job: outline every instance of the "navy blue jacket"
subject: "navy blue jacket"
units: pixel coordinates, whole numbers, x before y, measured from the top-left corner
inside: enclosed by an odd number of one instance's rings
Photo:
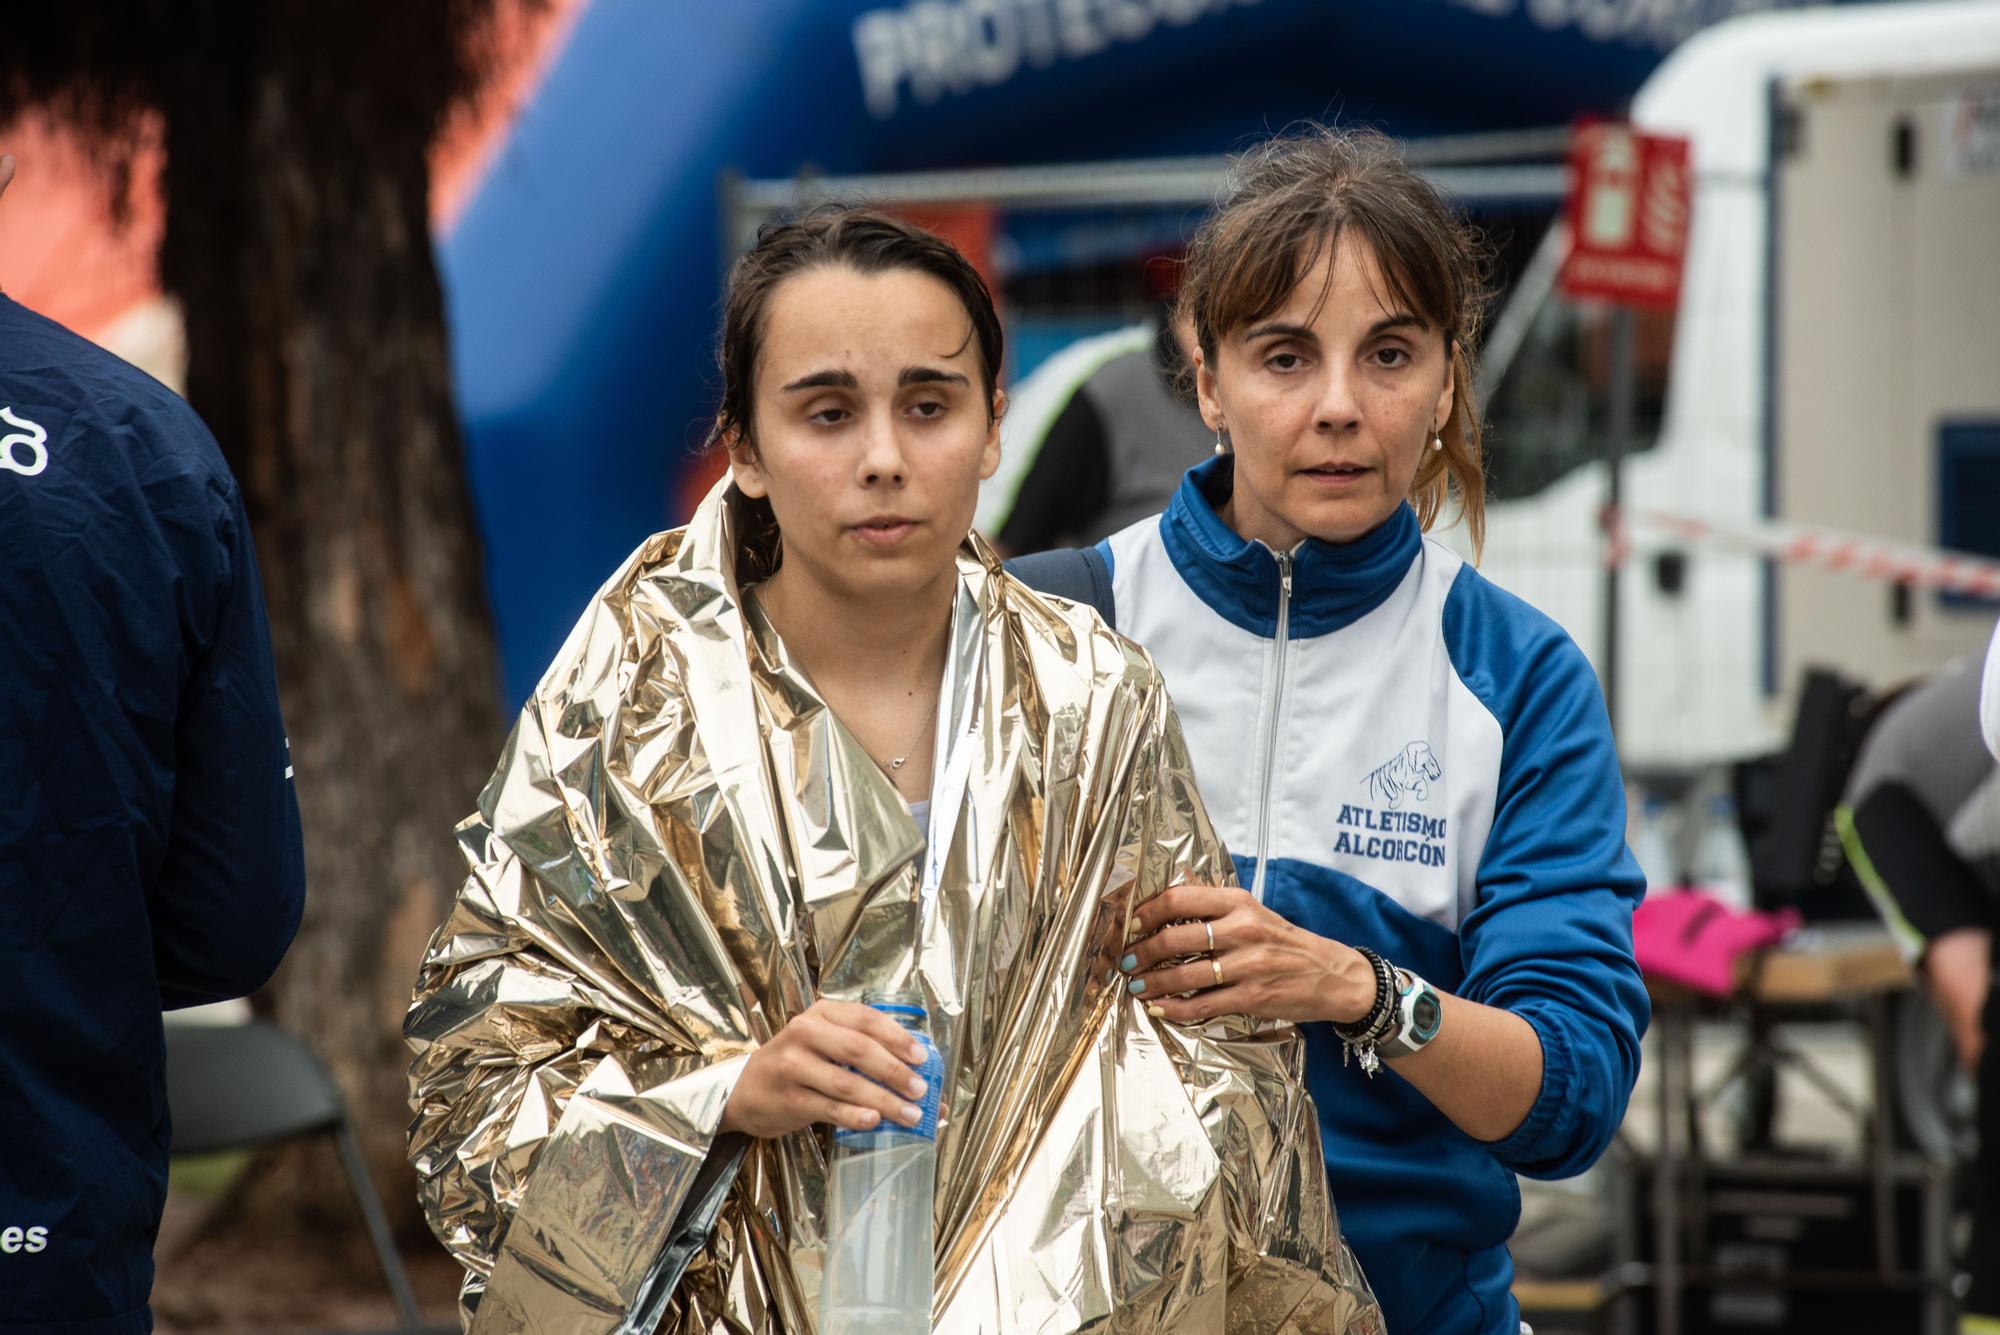
[[[151,1249],[164,1200],[169,1142],[161,1010],[245,995],[270,977],[297,929],[305,891],[301,837],[260,584],[241,498],[213,439],[191,408],[154,380],[61,327],[0,296],[0,1332],[59,1330],[65,1335],[123,1335],[150,1330]]]

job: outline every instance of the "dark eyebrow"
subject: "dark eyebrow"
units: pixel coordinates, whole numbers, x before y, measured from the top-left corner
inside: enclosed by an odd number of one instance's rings
[[[859,389],[858,379],[850,372],[839,370],[825,370],[802,377],[783,386],[783,392],[826,388]],[[943,383],[969,386],[969,379],[963,374],[931,367],[906,367],[899,376],[899,386],[927,383]]]
[[[925,366],[913,366],[904,368],[899,377],[899,386],[908,386],[916,384],[941,383],[969,386],[969,380],[964,374]]]
[[[1269,322],[1252,327],[1243,334],[1245,342],[1264,337],[1279,336],[1317,342],[1316,335],[1309,327],[1285,322]],[[1371,325],[1364,338],[1370,339],[1392,330],[1407,328],[1423,331],[1429,328],[1428,322],[1413,314],[1402,312],[1384,318]]]
[[[1385,318],[1374,323],[1367,332],[1366,338],[1372,338],[1395,329],[1410,328],[1420,332],[1429,330],[1428,322],[1417,316],[1406,312],[1402,312]]]
[[[1262,337],[1273,336],[1285,336],[1313,342],[1317,342],[1316,334],[1307,326],[1282,322],[1268,322],[1250,328],[1242,336],[1242,340],[1248,342]]]
[[[851,372],[836,370],[825,370],[808,375],[785,385],[782,392],[790,392],[808,389],[829,388],[858,389],[858,380]]]

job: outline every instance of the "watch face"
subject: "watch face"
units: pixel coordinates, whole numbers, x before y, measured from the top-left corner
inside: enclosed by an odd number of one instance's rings
[[[1427,1038],[1436,1032],[1441,1019],[1441,1004],[1435,994],[1427,991],[1416,1000],[1412,1007],[1412,1017],[1413,1027],[1418,1035]]]

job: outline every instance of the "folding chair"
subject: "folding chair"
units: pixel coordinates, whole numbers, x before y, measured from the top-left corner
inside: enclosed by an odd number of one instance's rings
[[[398,1309],[401,1331],[422,1330],[408,1276],[396,1250],[383,1208],[369,1176],[342,1097],[325,1066],[301,1039],[266,1022],[222,1025],[168,1025],[166,1029],[167,1081],[175,1154],[198,1154],[265,1145],[306,1135],[331,1134],[372,1244]]]

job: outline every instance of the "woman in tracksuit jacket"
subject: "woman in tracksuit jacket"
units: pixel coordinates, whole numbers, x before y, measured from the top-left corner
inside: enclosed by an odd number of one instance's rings
[[[1026,558],[1016,569],[1032,582],[1087,595],[1154,656],[1179,707],[1201,789],[1245,888],[1183,886],[1145,904],[1124,966],[1131,989],[1173,1022],[1238,1012],[1301,1023],[1334,1200],[1395,1335],[1516,1335],[1507,1240],[1519,1219],[1516,1177],[1566,1178],[1591,1165],[1619,1127],[1638,1066],[1649,1004],[1631,950],[1631,916],[1644,882],[1626,846],[1621,776],[1599,688],[1585,658],[1559,627],[1422,534],[1454,489],[1477,548],[1484,495],[1468,353],[1480,290],[1477,243],[1385,138],[1314,130],[1265,143],[1239,163],[1234,188],[1191,246],[1182,293],[1198,333],[1197,396],[1220,456],[1190,471],[1168,509],[1085,552]]]

